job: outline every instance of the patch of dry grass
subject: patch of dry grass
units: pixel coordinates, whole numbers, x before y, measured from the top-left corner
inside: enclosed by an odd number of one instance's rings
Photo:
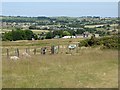
[[[37,34],[41,34],[43,32],[49,32],[49,30],[30,30],[34,33]]]
[[[22,58],[19,60],[18,61],[8,60],[7,61],[5,57],[3,57],[3,63],[2,61],[3,69],[3,88],[9,88],[7,87],[16,88],[23,88],[27,87],[32,88],[57,88],[82,88],[86,87],[99,88],[114,88],[118,87],[118,55],[117,51],[113,50],[103,50],[105,51],[90,49],[87,50],[83,50],[79,51],[79,54],[75,55],[60,54],[54,55],[37,55],[33,56],[30,58]]]
[[[76,38],[68,39],[64,39],[60,38],[62,39],[52,39],[38,40],[33,41],[29,40],[25,40],[13,41],[3,41],[2,43],[3,47],[19,47],[24,46],[22,47],[31,46],[45,46],[58,45],[66,45],[70,43],[71,42],[79,42],[79,41],[84,39]]]

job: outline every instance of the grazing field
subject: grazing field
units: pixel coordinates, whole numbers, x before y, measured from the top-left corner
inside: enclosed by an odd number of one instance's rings
[[[49,30],[30,30],[34,33],[37,34],[41,34],[43,32],[49,32]],[[11,29],[0,29],[0,32],[4,33],[7,32],[12,31],[12,27]]]
[[[43,32],[49,32],[49,30],[30,30],[34,33],[37,34],[41,34]]]
[[[61,38],[59,39],[53,39],[39,40],[32,41],[30,40],[31,41],[27,40],[11,41],[3,41],[2,43],[3,47],[19,47],[24,46],[22,47],[31,46],[45,46],[58,45],[66,45],[71,43],[72,42],[79,42],[80,40],[84,40],[79,38],[63,39]]]
[[[22,59],[16,61],[12,60],[7,60],[6,57],[3,57],[2,64],[2,75],[3,80],[2,87],[5,88],[28,88],[26,87],[33,88],[71,88],[101,88],[114,88],[118,87],[118,54],[116,50],[102,50],[90,49],[86,50],[87,49],[79,51],[79,53],[75,55],[66,54],[46,55],[36,55],[29,58],[20,58]]]
[[[105,25],[103,24],[101,25],[87,25],[84,27],[89,28],[95,28],[96,26],[100,26]],[[117,24],[112,24],[109,26],[114,27],[115,26],[116,27],[119,25]]]

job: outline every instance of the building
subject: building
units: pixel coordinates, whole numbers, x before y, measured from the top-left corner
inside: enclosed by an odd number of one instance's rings
[[[76,38],[76,36],[65,36],[61,38],[67,38],[65,39],[70,38]]]
[[[60,38],[60,37],[61,36],[57,35],[53,38],[57,39]]]

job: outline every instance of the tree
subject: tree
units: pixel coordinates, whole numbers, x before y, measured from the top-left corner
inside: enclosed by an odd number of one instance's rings
[[[29,30],[25,30],[26,39],[28,40],[32,40],[30,39],[34,38],[34,36],[33,32]]]
[[[48,32],[46,35],[46,39],[50,39],[53,38],[53,33],[52,32]]]
[[[36,29],[36,26],[34,25],[30,26],[29,25],[29,29]]]
[[[13,40],[12,35],[12,33],[10,32],[5,32],[3,36],[2,35],[2,40],[5,41],[7,40],[12,41]]]
[[[7,40],[11,41],[14,40],[12,41],[21,40],[32,40],[32,38],[36,38],[36,37],[35,33],[34,35],[32,31],[28,30],[13,30],[11,31],[10,31],[6,33],[2,36],[3,39],[1,40]]]
[[[89,46],[92,46],[97,45],[97,40],[94,35],[93,35],[89,41],[88,42]]]
[[[76,33],[77,34],[82,34],[86,31],[83,29],[79,29],[81,30],[77,30]]]
[[[67,31],[63,31],[63,36],[70,36],[70,33]]]

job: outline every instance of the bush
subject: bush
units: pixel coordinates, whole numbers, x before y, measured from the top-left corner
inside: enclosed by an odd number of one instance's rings
[[[110,49],[118,49],[120,45],[119,41],[120,43],[120,41],[117,35],[115,36],[109,37],[105,37],[98,39],[100,38],[91,37],[91,39],[88,39],[81,41],[79,46],[87,46],[85,47],[90,46],[97,46],[101,45],[105,48]]]
[[[90,40],[87,39],[85,40],[84,40],[79,43],[79,47],[86,46],[84,47],[88,47],[89,46],[88,41]]]

